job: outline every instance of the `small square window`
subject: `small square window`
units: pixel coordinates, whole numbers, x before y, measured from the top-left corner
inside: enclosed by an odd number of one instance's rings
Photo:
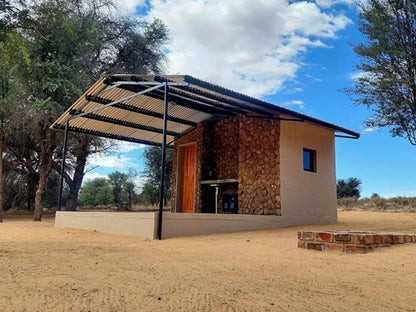
[[[316,172],[316,151],[314,150],[304,148],[303,151],[303,168],[305,171]]]

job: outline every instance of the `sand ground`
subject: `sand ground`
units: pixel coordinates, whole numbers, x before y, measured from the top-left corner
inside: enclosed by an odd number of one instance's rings
[[[383,230],[416,233],[416,214],[401,214],[366,212],[339,212],[339,224],[292,227],[281,229],[169,239],[161,241],[154,241],[133,237],[69,229],[54,229],[52,217],[41,222],[33,222],[28,218],[6,218],[0,227],[0,311],[373,311],[416,311],[416,243],[379,249],[369,254],[341,254],[337,252],[322,252],[297,248],[297,231],[301,229],[321,230],[326,229]]]

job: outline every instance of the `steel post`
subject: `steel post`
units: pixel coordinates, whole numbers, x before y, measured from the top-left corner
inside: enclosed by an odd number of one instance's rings
[[[164,104],[163,133],[162,154],[161,177],[160,188],[159,209],[158,224],[157,235],[157,239],[160,240],[162,239],[162,225],[164,192],[165,179],[166,155],[167,120],[168,110],[168,84],[169,83],[165,82],[164,99]]]
[[[58,206],[57,210],[59,211],[61,210],[62,200],[63,185],[64,177],[65,163],[66,159],[67,147],[67,142],[69,125],[69,121],[67,120],[65,124],[65,130],[64,137],[63,150],[61,166],[60,179],[60,185],[58,202]]]

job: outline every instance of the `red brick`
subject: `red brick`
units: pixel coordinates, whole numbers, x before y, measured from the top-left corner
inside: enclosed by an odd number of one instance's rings
[[[303,231],[302,233],[301,231],[301,236],[303,240],[314,240],[315,238],[315,233],[311,231]]]
[[[412,235],[404,235],[404,239],[406,243],[411,243],[412,241]]]
[[[363,245],[365,242],[365,236],[360,234],[356,234],[352,235],[354,236],[354,244],[358,244]]]
[[[358,234],[354,235],[354,244],[367,245],[374,244],[375,238],[374,239],[374,234]]]
[[[393,244],[393,240],[392,235],[388,234],[383,234],[382,236],[381,234],[382,244]]]
[[[331,244],[327,244],[328,250],[332,251],[336,251],[343,252],[344,250],[344,244],[332,243]]]
[[[300,241],[302,240],[298,241],[298,248],[306,248],[306,242],[304,241]]]
[[[404,242],[404,235],[399,234],[395,234],[393,235],[392,236],[393,244],[403,244]]]
[[[348,253],[366,253],[371,250],[369,247],[370,246],[356,245],[345,245],[345,252]]]
[[[333,233],[323,232],[317,232],[316,235],[316,241],[331,242],[333,241]]]
[[[382,243],[382,239],[381,235],[377,234],[374,234],[374,243],[376,244],[380,244]]]
[[[342,233],[335,233],[334,236],[334,242],[351,243],[353,238],[352,234]]]
[[[317,250],[321,251],[329,249],[328,248],[325,243],[308,242],[307,245],[307,249]]]
[[[375,239],[374,234],[366,234],[365,237],[365,243],[366,245],[370,245],[375,243]]]

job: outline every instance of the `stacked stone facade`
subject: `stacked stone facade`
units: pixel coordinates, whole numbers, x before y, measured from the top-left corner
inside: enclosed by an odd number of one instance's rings
[[[279,147],[280,125],[278,120],[260,119],[238,115],[215,122],[203,122],[198,124],[196,128],[175,142],[173,161],[172,192],[172,208],[175,212],[178,156],[180,146],[191,144],[196,144],[196,159],[194,207],[194,212],[213,212],[214,203],[214,188],[207,185],[201,185],[201,181],[208,180],[215,180],[234,179],[238,181],[234,183],[220,184],[218,209],[220,214],[222,210],[222,194],[238,194],[239,214],[248,214],[280,215],[280,166]]]
[[[275,120],[251,118],[240,116],[239,137],[240,146],[239,151],[238,174],[239,188],[239,208],[242,214],[280,215],[280,173],[279,140],[280,132],[279,121]]]

